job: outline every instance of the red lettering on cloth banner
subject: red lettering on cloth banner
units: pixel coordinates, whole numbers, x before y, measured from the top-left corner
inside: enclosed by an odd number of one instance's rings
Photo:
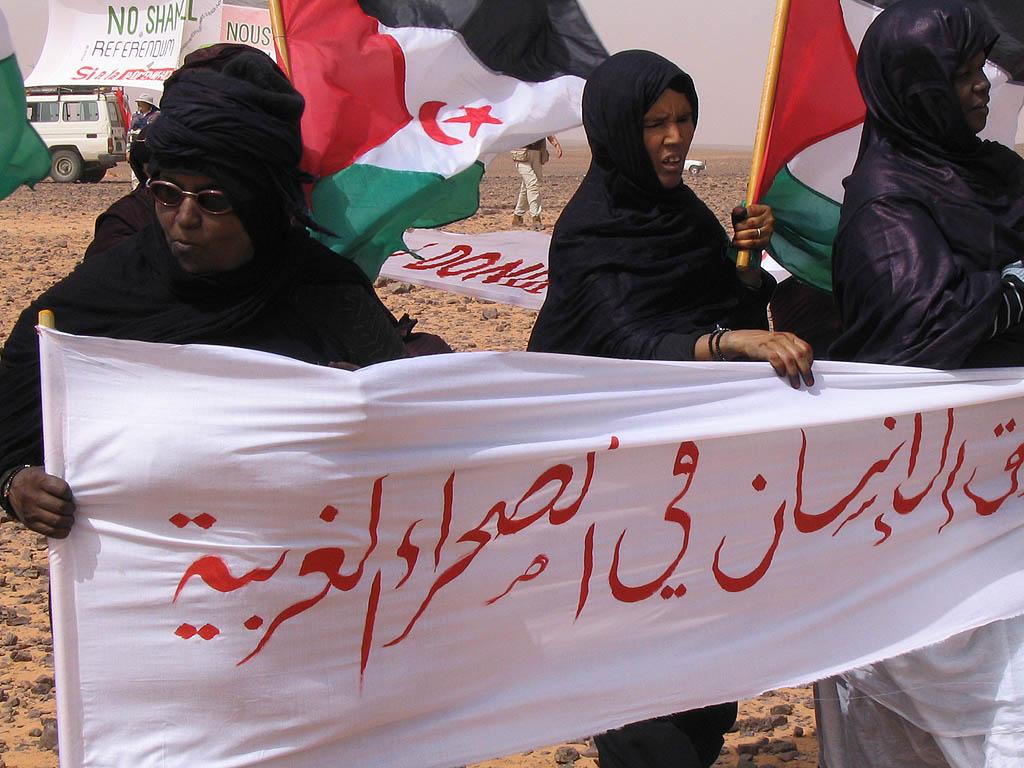
[[[832,441],[816,442],[816,432],[804,429],[792,431],[792,454],[749,479],[754,498],[771,504],[750,519],[766,521],[771,509],[771,536],[738,568],[736,535],[713,530],[718,516],[706,508],[709,497],[694,494],[698,475],[713,480],[726,469],[706,457],[697,441],[684,440],[676,444],[673,461],[664,463],[674,479],[672,495],[651,530],[626,527],[612,528],[586,506],[607,462],[635,460],[616,435],[596,438],[610,458],[599,460],[597,449],[531,471],[515,492],[479,500],[479,473],[469,482],[456,469],[442,475],[433,512],[389,529],[397,542],[377,550],[388,475],[375,478],[370,495],[365,544],[353,569],[344,569],[353,559],[352,546],[323,546],[304,552],[283,551],[275,563],[236,576],[220,556],[203,555],[190,564],[180,579],[171,602],[179,602],[190,582],[197,579],[213,590],[227,594],[287,574],[310,586],[310,593],[263,617],[248,611],[241,627],[258,635],[258,642],[237,664],[245,664],[264,650],[282,626],[323,603],[329,594],[366,589],[359,655],[361,681],[375,652],[407,642],[440,593],[459,583],[477,592],[480,609],[502,610],[509,596],[546,578],[565,581],[555,567],[569,568],[580,577],[572,623],[581,622],[596,587],[607,581],[607,597],[620,605],[633,606],[652,599],[675,600],[697,590],[694,574],[702,575],[702,583],[732,595],[752,589],[768,577],[783,545],[790,512],[795,530],[804,536],[826,531],[824,543],[839,535],[864,535],[863,546],[879,546],[891,540],[921,510],[947,512],[935,535],[944,533],[958,510],[974,509],[973,519],[995,516],[1012,498],[1024,496],[1020,474],[1024,461],[1024,442],[993,460],[993,441],[1006,440],[1017,426],[1013,418],[1002,418],[993,430],[963,438],[954,408],[930,414],[920,413],[888,417],[881,422],[885,440],[880,447],[866,446],[865,469],[837,462]],[[557,564],[553,553],[570,551],[565,547],[530,551],[516,550],[515,571],[507,572],[499,542],[538,530],[571,530],[581,544],[579,559]],[[403,616],[379,625],[378,614],[391,593],[398,590],[421,589]],[[191,623],[175,623],[175,634],[182,639],[219,637],[223,629],[189,618]],[[662,561],[636,563],[637,551],[650,551],[650,536],[672,543]],[[823,512],[808,512],[805,494],[834,488],[842,494],[838,501],[815,499],[813,504]],[[337,506],[324,503],[311,512],[330,527],[341,517]],[[486,550],[491,550],[487,580],[470,575]],[[631,583],[625,576],[639,565],[655,573]],[[818,483],[818,473],[834,473],[840,465],[841,478]],[[770,498],[769,489],[784,488],[784,498]],[[685,559],[688,585],[678,577]],[[694,556],[694,541],[709,542]],[[747,534],[743,551],[748,553],[752,538]],[[983,454],[972,448],[982,440]],[[420,557],[432,548],[434,557]]]
[[[690,515],[682,508],[676,506],[686,494],[690,488],[697,470],[700,451],[694,442],[689,441],[679,444],[673,470],[673,476],[685,476],[685,481],[681,490],[667,506],[663,517],[664,521],[680,526],[681,544],[675,557],[659,576],[644,585],[628,586],[621,581],[619,574],[622,544],[627,530],[622,531],[616,543],[609,575],[609,583],[612,594],[619,601],[629,603],[641,601],[658,592],[672,575],[684,556],[688,547],[692,522]]]

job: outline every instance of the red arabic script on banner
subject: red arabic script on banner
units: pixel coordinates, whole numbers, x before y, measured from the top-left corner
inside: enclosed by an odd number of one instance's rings
[[[727,594],[753,589],[769,571],[787,528],[798,534],[837,537],[859,518],[880,534],[869,546],[884,546],[899,528],[901,518],[911,515],[930,495],[947,513],[932,535],[942,535],[960,509],[979,517],[994,515],[1010,498],[1022,496],[1019,473],[1024,462],[1024,443],[1013,439],[1017,422],[1012,416],[993,426],[989,435],[958,435],[954,408],[942,414],[930,414],[929,419],[943,424],[931,444],[925,440],[924,413],[881,420],[877,458],[855,475],[840,497],[807,509],[804,486],[817,484],[807,469],[814,447],[802,429],[792,477],[772,494],[764,474],[756,473],[748,482],[765,505],[762,514],[772,520],[772,530],[760,549],[764,555],[752,563],[731,555],[727,534],[722,534],[711,561],[681,565],[686,555],[695,516],[713,527],[710,511],[689,507],[685,498],[698,474],[722,473],[723,468],[702,466],[699,442],[685,440],[676,447],[674,459],[667,452],[658,466],[677,480],[678,493],[654,506],[664,511],[656,536],[678,543],[653,579],[633,584],[623,576],[632,541],[629,528],[612,531],[614,543],[607,572],[595,575],[595,534],[601,523],[587,513],[588,493],[622,441],[611,435],[604,449],[546,467],[520,494],[468,504],[480,509],[474,525],[453,532],[453,510],[459,499],[458,470],[451,471],[441,488],[420,488],[423,497],[443,499],[435,518],[420,517],[407,524],[401,545],[392,552],[378,552],[381,512],[387,490],[387,474],[374,480],[367,508],[351,512],[365,521],[365,541],[356,547],[324,546],[303,552],[283,551],[272,565],[234,576],[222,558],[202,554],[183,573],[172,598],[176,602],[194,579],[219,592],[239,591],[292,569],[311,589],[271,617],[253,616],[245,622],[246,631],[260,631],[253,649],[237,663],[244,664],[259,654],[286,622],[295,621],[321,604],[332,592],[348,593],[370,582],[369,597],[359,600],[365,615],[359,666],[364,672],[373,648],[389,648],[411,639],[417,623],[440,593],[462,580],[474,580],[473,564],[491,545],[535,526],[568,529],[566,535],[579,539],[579,601],[564,608],[581,617],[596,579],[616,602],[681,599],[688,593],[679,571],[709,568],[718,587]],[[381,639],[376,620],[381,601],[405,586],[420,564],[423,550],[434,552],[422,567],[430,571],[424,594],[415,600],[416,607],[401,630]],[[550,554],[539,551],[524,570],[508,582],[493,585],[494,596],[479,605],[482,612],[509,595],[520,584],[542,578],[550,563]],[[998,440],[1006,449],[984,463],[970,462],[972,440]],[[328,526],[338,520],[340,510],[328,502],[315,513]],[[992,496],[982,491],[982,487],[998,489]],[[819,442],[819,449],[832,450],[828,442]],[[907,423],[910,435],[897,427]]]
[[[143,765],[155,754],[174,756],[167,765],[227,768],[243,753],[265,768],[450,768],[654,717],[809,681],[937,643],[975,627],[1024,615],[1024,431],[1024,381],[1016,368],[950,372],[837,363],[817,363],[814,387],[794,391],[765,364],[628,361],[523,353],[462,353],[394,361],[350,372],[235,348],[157,345],[40,331],[46,469],[68,479],[79,507],[72,536],[51,543],[55,667],[63,681],[58,697],[62,765],[90,768],[94,755],[116,755],[124,765]]]

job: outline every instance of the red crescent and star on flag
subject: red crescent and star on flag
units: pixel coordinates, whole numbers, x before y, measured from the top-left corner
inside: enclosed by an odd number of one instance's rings
[[[475,138],[481,127],[486,124],[500,125],[504,122],[491,114],[492,105],[486,105],[479,107],[465,106],[461,107],[463,114],[438,121],[440,110],[446,106],[446,102],[436,101],[427,101],[419,108],[418,118],[427,136],[440,144],[451,146],[462,144],[463,140],[454,137],[444,132],[441,127],[440,122],[449,123],[460,123],[469,124],[469,138]]]

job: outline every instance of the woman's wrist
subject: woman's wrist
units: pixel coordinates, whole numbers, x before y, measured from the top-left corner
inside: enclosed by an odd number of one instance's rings
[[[727,359],[722,349],[722,341],[725,336],[730,333],[730,329],[719,327],[712,335],[712,359],[716,361],[726,361]]]
[[[709,333],[699,336],[695,342],[693,359],[705,361],[725,361],[729,359],[727,351],[723,347],[723,339],[732,332],[727,328],[717,327]]]
[[[19,473],[26,469],[32,468],[27,464],[14,467],[5,472],[0,478],[0,508],[12,519],[22,523],[21,517],[18,514],[13,505],[11,498],[11,492],[15,480]]]
[[[722,329],[722,333],[719,337],[717,344],[718,359],[722,361],[727,361],[737,359],[732,344],[734,333],[731,329]]]

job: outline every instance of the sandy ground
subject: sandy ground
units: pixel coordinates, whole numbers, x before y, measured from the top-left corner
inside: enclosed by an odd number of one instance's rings
[[[46,541],[10,523],[0,525],[0,548],[5,566],[0,573],[0,768],[55,768],[57,764],[52,644],[47,611]],[[74,268],[91,239],[94,218],[128,190],[127,166],[121,165],[100,183],[63,185],[45,181],[32,190],[24,188],[0,203],[0,336],[5,339],[21,310],[44,289]],[[812,702],[809,688],[772,691],[753,700],[741,702],[739,721],[716,765],[741,767],[789,765],[798,768],[817,766]],[[441,334],[456,350],[524,350],[535,315],[529,310],[493,304],[485,316],[483,302],[422,288],[388,284],[379,286],[382,297],[395,314],[406,312],[420,320],[417,329]],[[741,153],[694,149],[689,156],[707,160],[707,173],[687,180],[725,223],[730,208],[743,198],[750,157]],[[482,232],[508,229],[519,180],[509,159],[498,158],[484,178],[479,214],[450,228],[462,232]],[[586,148],[570,148],[563,159],[553,160],[545,169],[543,217],[546,225],[553,223],[585,173],[589,158]],[[546,747],[480,764],[480,768],[538,768],[574,764],[580,768],[596,766],[585,742]],[[757,631],[739,622],[737,631]]]

